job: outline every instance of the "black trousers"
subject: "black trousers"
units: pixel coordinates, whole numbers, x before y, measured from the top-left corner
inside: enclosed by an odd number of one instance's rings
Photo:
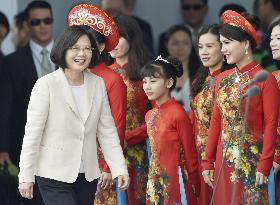
[[[85,175],[80,173],[77,179],[74,183],[67,183],[51,179],[36,176],[36,180],[38,184],[45,205],[92,205],[94,199],[97,186],[98,179],[91,182],[86,181]]]

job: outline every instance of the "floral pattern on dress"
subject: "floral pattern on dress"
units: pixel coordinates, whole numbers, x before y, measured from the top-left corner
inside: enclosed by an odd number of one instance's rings
[[[141,204],[145,204],[146,198],[146,191],[148,176],[149,161],[148,156],[146,141],[144,141],[136,145],[129,145],[125,148],[124,153],[128,167],[134,169],[136,174],[135,179],[136,181],[130,183],[135,193],[136,200]],[[126,131],[130,131],[142,125],[145,121],[145,116],[141,114],[137,107],[137,101],[136,96],[143,92],[142,85],[141,81],[132,82],[127,78],[125,73],[125,69],[117,68],[112,68],[115,72],[119,74],[122,78],[127,87],[127,103],[126,126]]]
[[[244,106],[247,99],[241,100],[240,96],[244,94],[248,87],[248,83],[250,80],[248,74],[238,75],[237,71],[232,73],[221,81],[217,97],[218,106],[220,110],[222,121],[223,127],[221,136],[223,136],[222,140],[224,145],[223,148],[223,156],[226,152],[226,162],[228,166],[233,168],[231,175],[231,182],[234,183],[240,180],[243,183],[245,191],[240,201],[246,201],[246,204],[268,204],[268,199],[267,186],[259,187],[255,187],[255,172],[257,165],[257,163],[260,157],[262,149],[262,141],[251,134],[250,126],[246,126],[246,130],[243,132],[244,112]],[[235,130],[231,130],[233,126]],[[242,140],[240,136],[244,136]]]
[[[151,113],[148,123],[147,121],[147,129],[150,142],[151,153],[150,164],[148,179],[147,188],[147,203],[145,204],[152,205],[163,205],[167,204],[168,198],[168,175],[162,170],[161,170],[158,153],[157,147],[155,142],[155,138],[157,130],[156,131],[157,126],[156,125],[159,118],[159,111],[160,110],[156,109]]]
[[[116,184],[109,189],[104,190],[102,189],[97,191],[96,194],[95,199],[93,204],[96,205],[117,205],[117,201]],[[97,140],[97,153],[100,170],[102,173],[102,167],[105,163],[104,155],[103,154],[99,143]]]
[[[194,111],[195,117],[195,126],[197,126],[196,141],[197,150],[199,154],[199,158],[200,160],[204,159],[205,155],[206,143],[208,135],[208,130],[210,125],[210,121],[213,108],[213,103],[215,90],[215,86],[216,78],[209,75],[206,79],[204,84],[203,85],[201,90],[196,96],[193,100],[191,104],[192,110]]]
[[[275,156],[279,156],[280,154],[280,112],[279,115],[278,121],[277,134],[277,141],[275,149]],[[275,77],[277,81],[279,89],[280,89],[280,71],[279,70],[272,73]]]

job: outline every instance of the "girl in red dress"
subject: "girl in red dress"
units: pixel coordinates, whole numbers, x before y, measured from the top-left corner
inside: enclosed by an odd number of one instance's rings
[[[206,183],[213,188],[213,204],[218,205],[231,204],[235,205],[268,204],[267,177],[272,166],[276,139],[276,131],[278,116],[278,110],[274,109],[279,106],[280,95],[276,80],[272,74],[267,74],[268,78],[263,82],[259,82],[255,84],[259,89],[259,95],[250,98],[248,116],[245,116],[245,107],[248,97],[242,98],[249,87],[251,81],[254,77],[262,68],[253,60],[252,49],[259,44],[259,38],[255,29],[252,23],[257,23],[256,17],[248,14],[241,15],[233,11],[229,10],[224,12],[221,18],[223,24],[220,33],[220,40],[222,44],[222,51],[226,58],[228,64],[235,64],[235,68],[221,73],[217,78],[215,90],[215,98],[206,147],[205,157],[202,163],[203,172],[203,176]]]
[[[121,76],[127,88],[127,102],[126,125],[126,131],[132,130],[140,126],[144,123],[145,114],[147,109],[148,101],[147,97],[144,92],[140,75],[140,70],[143,65],[146,64],[149,59],[148,52],[144,46],[140,28],[136,21],[131,17],[122,15],[118,15],[115,19],[120,35],[119,42],[115,49],[110,52],[111,56],[115,58],[115,62],[109,67]],[[149,164],[147,148],[145,139],[137,145],[129,145],[125,148],[124,152],[128,166],[128,170],[131,178],[131,183],[127,192],[127,200],[129,205],[141,205],[145,204],[146,190],[146,186],[148,178],[148,168]]]
[[[146,125],[127,134],[129,137],[128,143],[136,143],[144,138],[147,131],[150,141],[151,153],[147,189],[146,205],[181,205],[181,201],[179,179],[178,170],[178,166],[184,167],[186,171],[184,174],[184,181],[187,181],[191,188],[186,194],[189,205],[193,205],[197,202],[189,202],[190,197],[195,198],[199,195],[200,185],[198,167],[197,153],[196,149],[190,121],[184,109],[175,99],[171,98],[170,91],[175,88],[177,78],[183,74],[182,63],[178,60],[170,57],[164,59],[159,56],[156,60],[148,64],[142,69],[141,74],[143,78],[143,88],[149,100],[155,101],[156,106],[145,115]],[[182,156],[185,160],[181,161]]]
[[[275,151],[275,156],[273,164],[275,175],[276,196],[277,205],[280,205],[280,171],[279,173],[280,167],[280,110],[279,113],[278,123],[277,132],[277,145]],[[272,52],[273,58],[273,59],[278,60],[280,61],[280,19],[271,26],[272,27],[271,40],[270,44]],[[280,90],[280,70],[273,72],[274,77],[275,76],[278,83],[279,88]]]
[[[216,24],[203,27],[199,34],[198,39],[199,40],[198,47],[199,54],[201,61],[203,65],[197,73],[194,80],[192,84],[192,92],[191,111],[190,115],[194,130],[197,150],[198,152],[200,168],[200,174],[201,172],[201,162],[205,155],[205,150],[208,134],[208,130],[210,125],[210,121],[213,108],[215,86],[216,82],[216,77],[223,71],[227,69],[229,65],[225,63],[223,55],[221,51],[221,45],[219,41],[219,32],[220,26]],[[212,188],[205,183],[201,174],[201,188],[200,195],[198,199],[198,204],[203,205],[209,205],[211,199],[212,193]]]

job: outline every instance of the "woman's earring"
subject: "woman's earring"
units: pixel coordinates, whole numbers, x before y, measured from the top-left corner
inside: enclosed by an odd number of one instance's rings
[[[245,49],[245,55],[248,55],[248,51],[249,50]]]

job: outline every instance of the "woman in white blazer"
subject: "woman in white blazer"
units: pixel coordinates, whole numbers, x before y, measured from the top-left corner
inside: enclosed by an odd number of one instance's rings
[[[121,147],[108,102],[103,80],[87,71],[87,68],[96,65],[99,61],[100,56],[95,41],[85,28],[79,26],[71,26],[58,38],[51,52],[51,60],[61,68],[37,80],[32,91],[27,112],[27,120],[20,159],[19,190],[22,196],[26,198],[32,198],[35,179],[39,186],[41,194],[46,205],[89,205],[93,202],[97,184],[97,179],[100,175],[97,156],[96,136],[100,144],[106,161],[110,168],[113,178],[118,177],[118,185],[121,190],[127,189],[129,182],[129,178]]]

